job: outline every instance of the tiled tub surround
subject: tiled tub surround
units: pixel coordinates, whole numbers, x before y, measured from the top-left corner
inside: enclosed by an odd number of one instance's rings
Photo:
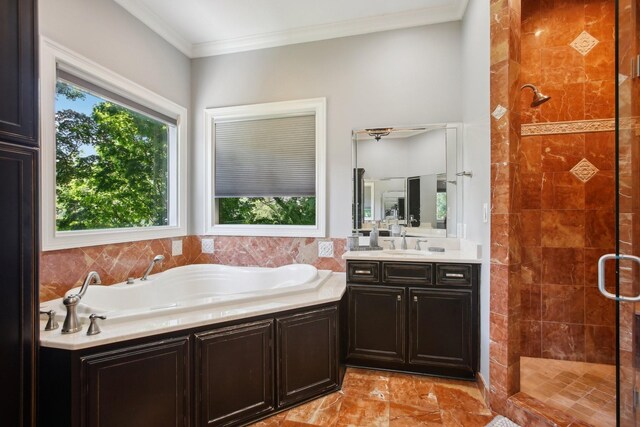
[[[80,286],[89,271],[96,271],[100,274],[103,284],[109,285],[125,281],[129,277],[139,278],[155,255],[165,255],[165,260],[154,267],[154,273],[166,270],[177,266],[206,263],[245,266],[276,267],[296,263],[312,264],[319,269],[345,272],[345,262],[340,258],[345,251],[344,239],[288,238],[260,237],[230,237],[188,236],[183,238],[161,239],[43,252],[41,256],[40,270],[40,302],[62,297],[71,288]],[[318,241],[333,241],[333,257],[318,257]],[[202,238],[214,240],[214,253],[202,253]],[[182,255],[171,256],[173,240],[182,240]]]
[[[526,356],[600,363],[615,363],[615,304],[601,296],[597,289],[596,263],[600,255],[613,251],[615,244],[615,134],[610,126],[614,112],[614,6],[612,2],[600,0],[522,2],[521,57],[520,83],[534,82],[552,99],[538,108],[530,108],[528,94],[521,95],[522,134],[519,157],[521,192],[521,240],[522,250],[521,279],[521,355]]]

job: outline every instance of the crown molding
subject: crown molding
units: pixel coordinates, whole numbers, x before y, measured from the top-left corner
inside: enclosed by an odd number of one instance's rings
[[[192,43],[175,30],[166,22],[141,2],[138,0],[113,0],[128,12],[147,26],[188,57],[192,59]]]
[[[461,20],[468,4],[468,0],[456,0],[450,5],[420,9],[397,13],[350,20],[283,31],[259,34],[243,37],[192,44],[141,2],[137,0],[114,0],[130,13],[190,58],[195,58],[220,55],[309,42],[412,27]]]
[[[464,11],[459,5],[467,3],[462,0],[451,6],[423,9],[393,14],[384,15],[300,28],[286,31],[258,34],[251,36],[194,44],[192,48],[193,58],[219,55],[316,41],[412,27],[460,20]]]

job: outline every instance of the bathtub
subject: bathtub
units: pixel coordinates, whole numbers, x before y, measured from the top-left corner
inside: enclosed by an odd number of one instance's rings
[[[121,283],[108,286],[90,285],[77,308],[78,316],[84,318],[93,313],[107,316],[105,323],[114,323],[195,310],[204,310],[231,304],[235,305],[251,302],[267,301],[273,298],[302,293],[314,293],[331,275],[330,271],[318,271],[314,266],[303,264],[294,264],[276,268],[240,267],[210,264],[201,264],[178,267],[150,276],[147,281],[135,280],[134,284]],[[41,304],[43,310],[55,310],[61,322],[64,318],[66,311],[61,298]],[[65,294],[68,295],[79,292],[79,288],[73,288]]]

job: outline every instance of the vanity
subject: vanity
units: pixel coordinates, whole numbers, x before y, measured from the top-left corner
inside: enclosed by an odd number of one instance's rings
[[[480,262],[478,251],[454,249],[439,253],[412,250],[368,251],[347,252],[344,257],[347,261],[348,342],[346,352],[346,363],[352,366],[385,369],[473,380],[479,369],[479,292]]]
[[[479,369],[479,296],[481,255],[479,246],[460,238],[464,228],[462,215],[464,181],[473,175],[461,170],[462,160],[461,127],[459,123],[437,123],[416,126],[376,127],[354,130],[352,134],[353,174],[352,232],[361,237],[360,245],[342,256],[347,260],[347,338],[345,359],[348,365],[467,379],[474,379]],[[378,246],[369,248],[367,238],[374,226],[381,230]]]

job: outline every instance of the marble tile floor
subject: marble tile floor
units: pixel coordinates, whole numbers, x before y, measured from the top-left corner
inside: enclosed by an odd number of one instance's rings
[[[521,357],[521,392],[525,393],[552,407],[559,409],[578,419],[596,427],[602,427],[615,425],[615,374],[615,366],[611,365],[537,358]]]
[[[451,427],[484,427],[495,415],[487,406],[476,383],[417,375],[404,374],[382,371],[348,368],[341,391],[331,394],[261,421],[252,426],[259,427],[355,426],[360,427],[446,426]]]

